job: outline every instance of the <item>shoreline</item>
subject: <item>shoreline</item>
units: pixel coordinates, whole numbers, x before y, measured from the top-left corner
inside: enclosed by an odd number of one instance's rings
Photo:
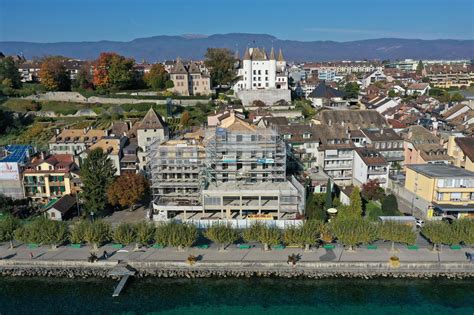
[[[334,263],[320,262],[316,263],[300,262],[293,267],[285,263],[277,262],[197,262],[193,267],[182,261],[150,262],[137,262],[129,261],[128,266],[136,271],[135,278],[222,278],[304,278],[313,279],[336,278],[360,278],[364,279],[381,278],[410,278],[427,279],[431,278],[468,279],[474,277],[474,264],[457,262],[449,263],[415,262],[403,263],[397,268],[391,268],[388,263],[375,262],[342,262]],[[0,277],[37,277],[60,278],[106,278],[119,279],[119,276],[109,274],[118,264],[112,261],[101,261],[94,263],[90,263],[82,261],[0,261]]]

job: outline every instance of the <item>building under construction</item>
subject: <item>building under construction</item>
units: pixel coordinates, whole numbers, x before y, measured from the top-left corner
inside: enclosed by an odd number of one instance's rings
[[[149,158],[151,162],[150,168],[154,201],[153,206],[156,220],[164,220],[176,217],[185,220],[244,219],[294,219],[304,212],[305,195],[303,186],[294,179],[286,177],[286,145],[275,129],[259,128],[237,117],[231,113],[228,118],[223,119],[218,127],[206,129],[194,134],[190,134],[179,140],[172,140],[152,145]]]

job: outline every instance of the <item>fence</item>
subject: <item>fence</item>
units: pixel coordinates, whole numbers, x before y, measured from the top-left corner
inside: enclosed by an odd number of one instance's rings
[[[237,229],[245,229],[250,227],[254,223],[258,222],[265,225],[269,227],[276,227],[280,229],[287,229],[287,228],[300,226],[303,224],[303,220],[247,220],[229,219],[207,220],[196,220],[191,219],[183,221],[192,224],[201,229],[206,229],[210,227],[215,224],[223,224],[228,225],[232,228]],[[184,222],[176,219],[175,221],[180,222]]]

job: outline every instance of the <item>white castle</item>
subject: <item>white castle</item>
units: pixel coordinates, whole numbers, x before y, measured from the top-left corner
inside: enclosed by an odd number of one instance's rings
[[[267,55],[264,48],[247,48],[241,66],[238,70],[239,81],[236,82],[233,88],[235,92],[246,90],[259,90],[282,89],[288,89],[288,78],[287,65],[280,48],[278,56],[276,59],[274,50],[272,47],[269,58]]]

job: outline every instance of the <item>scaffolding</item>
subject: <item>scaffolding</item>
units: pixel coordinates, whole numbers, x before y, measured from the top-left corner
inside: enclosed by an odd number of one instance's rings
[[[150,174],[152,192],[155,204],[191,205],[190,206],[200,205],[201,201],[201,193],[204,183],[203,179],[204,163],[206,155],[203,145],[199,140],[193,139],[182,139],[180,140],[171,140],[160,143],[154,143],[150,149],[148,170]]]
[[[286,180],[286,145],[275,129],[236,130],[220,128],[215,128],[206,130],[205,144],[206,150],[206,180],[207,184],[218,185],[225,182],[242,181],[251,183],[266,182],[281,182]]]

